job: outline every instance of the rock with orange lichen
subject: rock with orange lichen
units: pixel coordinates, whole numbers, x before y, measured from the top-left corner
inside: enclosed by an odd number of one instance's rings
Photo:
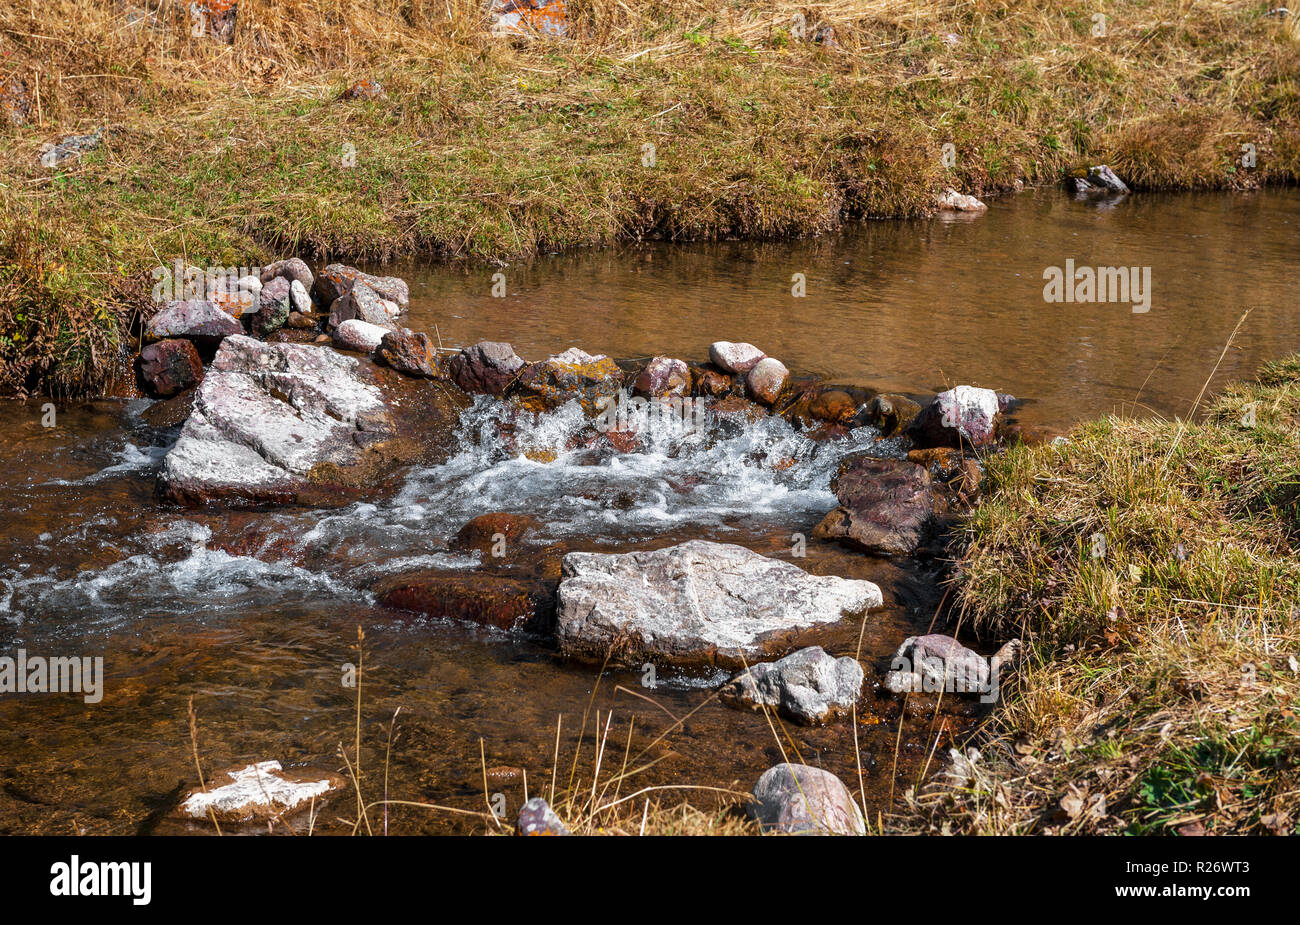
[[[567,10],[564,0],[493,0],[489,14],[489,29],[492,34],[498,36],[527,37],[543,36],[566,37],[568,33]]]
[[[576,399],[588,415],[594,414],[601,409],[600,398],[615,395],[622,390],[623,373],[612,359],[603,355],[590,355],[577,348],[571,348],[544,361],[527,365],[518,374],[517,383],[523,405],[533,410],[552,410]]]
[[[238,0],[195,0],[189,4],[191,34],[197,37],[211,37],[227,44],[233,44],[239,5]]]

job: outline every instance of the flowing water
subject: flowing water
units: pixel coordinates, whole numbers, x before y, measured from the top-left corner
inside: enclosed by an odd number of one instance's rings
[[[464,413],[455,451],[444,465],[411,471],[389,499],[329,509],[197,514],[158,504],[153,476],[176,431],[147,425],[144,400],[72,403],[58,408],[56,427],[43,427],[41,402],[0,404],[5,441],[0,469],[0,654],[103,656],[106,679],[101,703],[68,694],[0,695],[0,832],[196,832],[171,817],[178,795],[196,781],[188,704],[197,712],[197,747],[205,772],[261,760],[342,770],[357,736],[356,691],[341,684],[346,665],[358,662],[357,626],[365,628],[360,728],[364,795],[390,798],[484,810],[481,763],[524,767],[532,794],[565,787],[574,773],[590,788],[596,713],[612,718],[605,762],[622,761],[625,747],[653,766],[622,785],[748,789],[764,768],[788,754],[861,782],[869,808],[883,810],[927,767],[931,717],[906,717],[901,737],[896,701],[869,691],[858,720],[811,730],[789,726],[779,743],[766,719],[710,700],[714,676],[660,671],[653,689],[637,671],[608,670],[564,662],[542,641],[380,609],[366,588],[385,575],[415,568],[480,569],[479,555],[450,550],[447,540],[471,517],[496,510],[532,514],[541,525],[529,544],[612,551],[708,537],[780,557],[835,504],[827,486],[837,458],[853,450],[898,451],[865,428],[844,439],[814,443],[778,420],[716,419],[706,433],[663,433],[628,454],[573,446],[583,422],[574,407],[522,424],[484,398]],[[531,359],[574,345],[624,358],[662,353],[702,360],[712,339],[751,340],[798,371],[879,389],[922,393],[965,381],[1026,398],[1021,419],[1054,428],[1119,408],[1169,415],[1188,411],[1243,313],[1250,310],[1214,381],[1251,374],[1260,362],[1300,348],[1292,250],[1300,217],[1300,194],[1279,191],[1247,196],[1138,197],[1113,205],[1077,203],[1051,192],[1020,194],[976,218],[863,224],[835,237],[779,244],[647,245],[547,258],[509,267],[386,267],[412,282],[411,327],[435,331],[446,346],[503,338]],[[900,639],[927,627],[939,599],[927,566],[881,561],[812,541],[800,565],[815,573],[867,578],[881,584],[887,606],[827,637],[837,655],[860,649],[870,677],[881,672]],[[1070,260],[1077,266],[1150,267],[1150,311],[1134,313],[1130,304],[1045,303],[1043,270]],[[461,832],[484,823],[432,809],[399,808],[387,819],[390,832]],[[316,820],[316,831],[348,831],[355,807],[346,799]],[[508,812],[518,808],[523,787],[504,788]],[[505,274],[506,298],[491,296],[495,272]],[[794,273],[805,275],[806,297],[791,296]],[[709,791],[676,791],[707,805]],[[968,717],[947,718],[956,734]]]

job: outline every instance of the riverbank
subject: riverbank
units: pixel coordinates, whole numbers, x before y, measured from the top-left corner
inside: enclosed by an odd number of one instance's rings
[[[1019,635],[1028,654],[1004,683],[999,711],[895,815],[880,819],[877,832],[899,834],[1297,834],[1294,799],[1300,782],[1296,704],[1300,696],[1300,574],[1296,545],[1300,535],[1300,359],[1300,354],[1265,366],[1257,381],[1235,385],[1213,400],[1199,423],[1106,418],[1077,427],[1064,444],[1015,448],[987,459],[986,496],[955,537],[956,573],[951,584],[956,626],[1001,638]]]
[[[1210,404],[1203,422],[1103,419],[1073,430],[1066,446],[1023,448],[988,460],[989,493],[960,534],[955,606],[968,630],[1021,636],[1029,654],[974,762],[925,791],[903,826],[906,830],[984,833],[1295,834],[1294,798],[1300,783],[1295,706],[1300,694],[1300,559],[1300,355],[1265,366],[1256,382],[1234,385]]]
[[[868,2],[776,7],[742,17],[717,4],[588,6],[571,12],[571,39],[514,43],[487,35],[477,3],[397,15],[383,3],[265,3],[243,0],[232,44],[194,35],[176,3],[148,14],[62,2],[3,13],[0,26],[13,45],[3,64],[6,86],[20,80],[21,113],[0,156],[7,178],[0,186],[0,389],[5,393],[99,393],[120,373],[128,342],[153,309],[151,270],[180,256],[199,266],[245,266],[288,253],[359,260],[417,254],[487,260],[649,237],[683,240],[816,234],[856,218],[924,215],[946,187],[987,197],[1026,184],[1054,183],[1079,163],[1108,162],[1137,190],[1229,188],[1293,182],[1300,173],[1299,58],[1293,23],[1256,4],[1115,3],[1102,24],[1067,2],[1012,9],[981,3],[916,11],[913,4]],[[53,166],[42,163],[42,146],[100,129],[96,146]],[[800,40],[793,14],[833,26],[834,43]],[[365,78],[383,85],[379,98],[339,100],[342,91]]]

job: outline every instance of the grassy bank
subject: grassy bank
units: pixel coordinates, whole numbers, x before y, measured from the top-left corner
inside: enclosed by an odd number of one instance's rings
[[[1212,405],[1203,424],[1107,419],[1077,428],[1065,447],[1022,448],[990,462],[990,495],[964,530],[955,589],[966,625],[997,637],[1021,636],[1031,656],[1010,690],[971,773],[939,780],[924,792],[903,825],[909,830],[1011,833],[1295,833],[1300,782],[1300,543],[1300,355],[1264,368],[1258,382],[1232,387]]]
[[[487,259],[652,235],[674,239],[811,234],[857,216],[914,216],[945,186],[985,195],[1023,183],[1053,182],[1078,163],[1107,161],[1138,188],[1237,188],[1295,180],[1300,171],[1300,50],[1294,23],[1266,15],[1267,2],[1108,0],[1104,36],[1093,35],[1098,4],[1055,0],[912,3],[899,0],[841,0],[814,5],[572,0],[572,40],[514,44],[486,35],[479,0],[242,0],[234,45],[191,36],[181,3],[164,0],[142,24],[109,0],[53,0],[0,9],[0,83],[25,82],[29,114],[0,145],[0,393],[96,391],[113,371],[149,289],[149,270],[178,256],[205,265],[249,265],[289,253],[354,260],[417,253]],[[38,163],[43,143],[103,127],[102,146],[53,170]],[[340,91],[362,77],[382,82],[388,99],[339,102]],[[832,48],[798,38],[794,13],[836,29]],[[1255,145],[1257,166],[1240,165],[1244,143]],[[954,145],[955,164],[945,167],[943,145]]]

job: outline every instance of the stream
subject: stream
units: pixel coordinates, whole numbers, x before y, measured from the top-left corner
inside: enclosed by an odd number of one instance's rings
[[[196,783],[195,744],[205,773],[264,760],[345,772],[340,745],[354,758],[358,691],[341,683],[346,666],[362,660],[360,759],[364,795],[485,811],[481,764],[523,767],[532,796],[576,780],[591,788],[597,717],[609,744],[601,761],[648,766],[622,783],[622,793],[653,786],[660,798],[709,805],[719,790],[748,791],[763,769],[788,757],[831,770],[864,795],[869,813],[886,812],[966,731],[979,709],[902,715],[897,698],[874,688],[901,639],[929,628],[941,596],[935,563],[878,559],[810,539],[801,568],[877,582],[886,606],[830,635],[833,655],[860,653],[869,682],[855,722],[774,730],[763,714],[729,708],[710,696],[722,675],[661,670],[651,688],[639,672],[566,662],[545,641],[378,608],[367,588],[381,577],[417,567],[476,570],[482,561],[447,544],[470,518],[498,510],[532,515],[542,526],[529,543],[603,552],[657,547],[702,537],[788,559],[794,534],[807,534],[836,503],[828,487],[838,459],[853,451],[901,452],[866,427],[833,441],[810,441],[780,418],[718,420],[706,434],[661,434],[629,454],[570,448],[583,417],[570,405],[502,437],[500,404],[480,396],[464,414],[447,463],[411,469],[388,499],[324,509],[189,512],[159,502],[154,476],[178,429],[150,426],[144,398],[58,402],[52,428],[42,401],[0,402],[0,507],[0,651],[104,657],[103,700],[68,694],[0,694],[0,833],[208,833],[171,815],[180,796]],[[986,215],[861,224],[834,236],[780,243],[644,244],[550,256],[499,266],[396,263],[375,269],[411,283],[410,325],[450,347],[506,339],[528,360],[575,347],[624,359],[663,354],[702,361],[714,339],[749,340],[800,374],[921,397],[962,382],[1023,398],[1020,421],[1057,430],[1106,412],[1187,415],[1244,312],[1250,311],[1209,385],[1216,388],[1300,347],[1295,245],[1300,224],[1300,191],[1133,196],[1117,203],[1087,203],[1044,189],[994,201]],[[1073,265],[1151,268],[1148,312],[1124,303],[1046,303],[1044,268]],[[483,820],[429,808],[393,807],[385,823],[392,834],[482,831]],[[349,794],[315,819],[314,832],[350,833],[355,807]],[[509,819],[523,802],[522,786],[504,788]],[[793,275],[803,274],[806,296],[792,296]]]

